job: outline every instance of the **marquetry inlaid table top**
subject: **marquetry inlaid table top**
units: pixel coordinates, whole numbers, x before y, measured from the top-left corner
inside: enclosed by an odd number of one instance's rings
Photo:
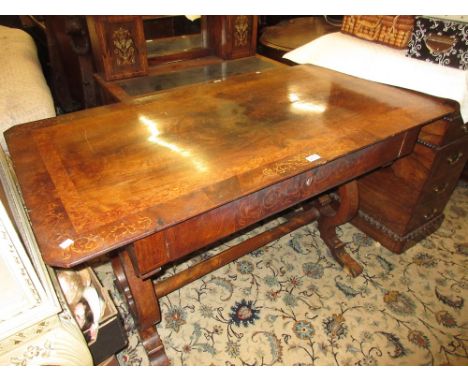
[[[388,86],[362,80],[313,66],[296,66],[237,76],[218,83],[189,86],[150,96],[131,103],[106,106],[11,128],[5,135],[14,167],[43,257],[49,265],[64,267],[73,266],[276,183],[418,126],[452,112],[453,108],[436,99]]]

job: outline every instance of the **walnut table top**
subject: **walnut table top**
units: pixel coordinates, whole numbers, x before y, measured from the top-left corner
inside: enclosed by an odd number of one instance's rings
[[[437,99],[388,86],[366,81],[313,66],[295,66],[233,77],[219,83],[189,86],[146,97],[132,103],[116,104],[13,127],[5,134],[14,167],[44,260],[52,266],[70,267],[209,211],[269,186],[410,130],[453,111],[452,107]]]

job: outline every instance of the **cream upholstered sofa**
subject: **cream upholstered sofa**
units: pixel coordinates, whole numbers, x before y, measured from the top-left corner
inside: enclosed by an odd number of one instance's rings
[[[72,317],[62,296],[54,273],[43,263],[30,226],[8,157],[3,132],[14,125],[55,116],[53,100],[40,66],[34,41],[28,34],[20,30],[0,26],[0,43],[2,47],[0,54],[0,127],[1,131],[0,166],[0,177],[5,195],[0,206],[0,365],[92,365],[92,358],[81,331]]]
[[[34,41],[26,32],[17,29],[0,26],[0,43],[2,47],[0,54],[0,117],[1,143],[4,150],[6,150],[6,145],[3,136],[3,132],[14,125],[55,116],[54,104],[51,95],[40,66]]]

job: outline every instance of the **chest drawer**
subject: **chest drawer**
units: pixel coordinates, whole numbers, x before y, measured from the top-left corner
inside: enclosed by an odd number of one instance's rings
[[[435,155],[430,176],[430,178],[441,177],[448,177],[452,174],[456,174],[460,175],[466,161],[468,154],[468,135],[442,148],[434,150]]]
[[[441,199],[446,198],[448,199],[456,185],[460,176],[460,171],[457,169],[448,174],[440,174],[429,179],[423,190],[422,197],[423,200],[426,200],[434,198]]]
[[[468,157],[468,137],[464,137],[441,149],[435,150],[428,148],[423,149],[428,150],[427,157],[433,156],[433,165],[422,192],[421,197],[413,212],[408,228],[410,230],[414,229],[441,214],[459,178]]]
[[[422,201],[417,205],[406,229],[410,232],[422,226],[437,217],[441,215],[445,207],[448,200],[449,196],[438,198],[433,198],[428,200]]]
[[[437,146],[442,146],[450,143],[458,139],[468,135],[468,125],[463,124],[461,116],[457,113],[445,117],[422,127],[419,135],[418,140]]]

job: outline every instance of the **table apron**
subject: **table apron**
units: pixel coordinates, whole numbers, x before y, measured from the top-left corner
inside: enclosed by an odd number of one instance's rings
[[[334,160],[228,203],[134,242],[134,251],[131,251],[132,262],[138,276],[142,278],[148,278],[165,265],[212,244],[260,221],[328,190],[390,163],[396,159],[411,152],[418,135],[418,129],[413,129],[384,140],[340,158]]]

